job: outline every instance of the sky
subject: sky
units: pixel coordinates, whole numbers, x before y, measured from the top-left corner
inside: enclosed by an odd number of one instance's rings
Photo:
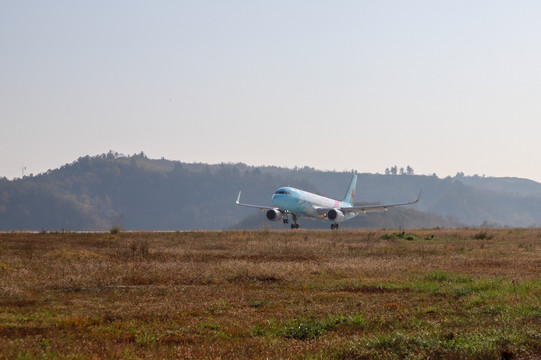
[[[455,174],[522,177],[541,182],[541,40],[541,1],[534,0],[501,1],[497,0],[265,1],[76,1],[17,1],[0,1],[0,177],[15,178],[21,175],[38,174],[74,161],[81,156],[102,154],[111,150],[128,155],[143,152],[149,157],[194,162],[310,167],[325,170],[383,173],[386,168],[411,166],[416,173],[444,177]]]

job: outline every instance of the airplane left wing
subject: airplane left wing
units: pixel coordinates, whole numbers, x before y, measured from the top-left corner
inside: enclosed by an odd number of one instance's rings
[[[239,191],[238,196],[236,200],[236,203],[237,205],[246,207],[255,208],[262,211],[267,210],[275,210],[278,208],[267,206],[262,206],[258,205],[246,204],[240,202],[241,192],[242,191]]]
[[[412,205],[419,202],[421,195],[420,191],[418,198],[414,201],[398,203],[375,205],[357,206],[333,208],[337,210],[341,210],[344,214],[349,213],[361,213],[381,211],[385,211],[389,208],[393,207],[400,206]],[[329,210],[334,209],[332,208],[319,208],[315,211],[320,214],[326,214]]]

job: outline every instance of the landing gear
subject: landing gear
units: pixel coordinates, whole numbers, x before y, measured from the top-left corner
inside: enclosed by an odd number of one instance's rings
[[[300,227],[298,223],[297,222],[297,218],[298,218],[296,214],[290,214],[292,215],[293,223],[292,225],[291,223],[291,229],[298,229]]]
[[[338,223],[334,223],[332,224],[331,225],[331,230],[337,229],[336,230],[339,228],[339,224]]]

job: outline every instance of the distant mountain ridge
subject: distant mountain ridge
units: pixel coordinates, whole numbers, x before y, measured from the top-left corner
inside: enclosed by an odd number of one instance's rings
[[[149,159],[143,153],[127,156],[112,152],[106,154],[82,157],[71,163],[39,175],[12,180],[0,178],[0,230],[107,230],[120,218],[124,229],[134,230],[221,229],[234,227],[275,226],[255,210],[236,207],[233,202],[239,190],[243,190],[243,197],[246,202],[270,205],[270,196],[278,186],[289,185],[338,199],[342,198],[352,173],[321,171],[308,167],[292,169],[271,166],[255,167],[242,164],[191,164],[163,159]],[[410,208],[393,209],[386,213],[361,215],[347,224],[354,227],[396,227],[511,226],[541,226],[541,184],[527,179],[470,177],[460,175],[440,179],[435,176],[415,175],[386,175],[358,173],[356,200],[366,202],[397,202],[415,199],[419,191],[423,191],[420,203]],[[328,226],[326,222],[316,222],[300,219],[301,226],[311,227]],[[264,222],[255,221],[255,216],[259,216]]]
[[[467,185],[483,189],[523,196],[530,196],[541,197],[541,188],[540,184],[532,180],[510,177],[503,177],[497,178],[491,177],[469,176],[464,176],[459,174],[455,178]]]

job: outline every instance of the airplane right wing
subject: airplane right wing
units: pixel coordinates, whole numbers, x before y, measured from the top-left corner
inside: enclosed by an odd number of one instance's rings
[[[408,202],[387,204],[376,205],[356,206],[347,207],[329,208],[319,208],[315,211],[320,214],[326,214],[329,210],[334,209],[340,210],[344,213],[361,213],[381,211],[385,211],[389,208],[399,206],[403,206],[416,204],[420,201],[421,193],[420,191],[418,198],[416,200]]]
[[[420,191],[418,198],[416,200],[408,202],[377,205],[358,206],[346,207],[339,208],[345,213],[360,213],[360,212],[364,213],[374,211],[380,211],[384,210],[385,211],[389,208],[399,206],[403,206],[416,204],[420,201],[421,193]]]
[[[261,211],[270,210],[276,210],[279,208],[267,206],[254,205],[241,203],[240,200],[241,195],[241,191],[239,191],[238,196],[236,200],[236,203],[237,205],[246,207],[255,208]]]

